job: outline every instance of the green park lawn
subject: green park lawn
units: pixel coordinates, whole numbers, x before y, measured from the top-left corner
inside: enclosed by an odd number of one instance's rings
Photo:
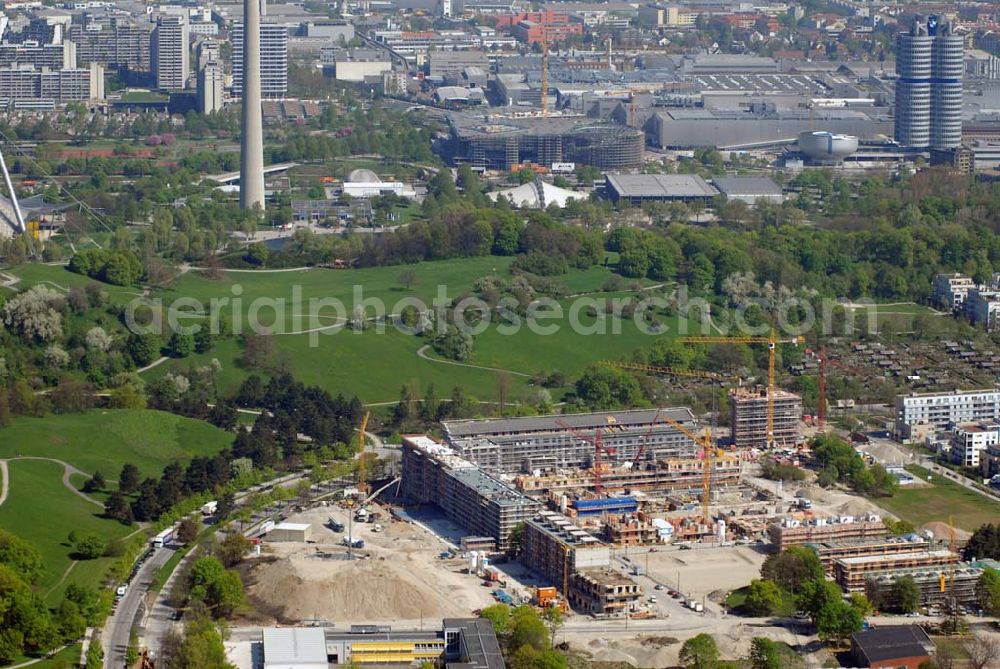
[[[41,283],[65,293],[72,286],[84,287],[89,283],[98,283],[107,294],[112,302],[118,304],[123,304],[141,295],[139,288],[124,286],[116,286],[99,282],[86,276],[69,271],[66,266],[58,265],[49,265],[38,263],[26,263],[5,272],[18,277],[22,280],[16,286],[19,290],[23,290],[33,285]]]
[[[986,523],[996,522],[1000,515],[1000,503],[992,501],[937,474],[932,474],[922,467],[911,465],[906,469],[925,482],[930,473],[932,477],[930,486],[919,486],[901,487],[899,491],[890,498],[876,498],[874,502],[902,519],[910,522],[918,528],[929,522],[936,521],[948,523],[951,518],[955,526],[971,532]]]
[[[58,602],[67,584],[74,582],[98,587],[113,558],[102,558],[78,562],[66,573],[72,562],[71,549],[66,543],[68,534],[73,530],[79,535],[95,533],[109,539],[124,537],[137,529],[100,517],[102,509],[81,499],[62,484],[63,467],[56,463],[45,461],[23,460],[9,462],[10,481],[8,498],[0,508],[0,526],[33,544],[41,552],[46,570],[37,586],[49,603]]]
[[[177,460],[187,460],[196,455],[212,455],[232,443],[232,435],[205,422],[153,410],[93,410],[83,414],[54,415],[41,418],[19,418],[10,427],[0,430],[0,458],[11,458],[19,455],[48,457],[65,461],[88,473],[100,470],[108,480],[114,480],[125,462],[134,463],[144,475],[157,475],[165,465]]]
[[[333,393],[356,394],[368,404],[397,400],[401,384],[415,382],[422,392],[433,382],[437,395],[447,395],[456,384],[483,401],[497,398],[497,372],[421,359],[416,352],[428,343],[426,339],[402,334],[389,325],[383,335],[372,329],[359,334],[335,326],[318,335],[282,334],[274,340],[296,378],[308,384],[320,385]],[[349,316],[355,284],[362,287],[364,297],[384,300],[387,312],[398,312],[397,303],[405,297],[416,297],[429,306],[439,287],[444,285],[450,298],[470,292],[476,279],[493,274],[508,277],[511,258],[485,257],[346,271],[316,269],[293,272],[229,272],[222,281],[210,281],[193,273],[185,276],[169,291],[161,291],[157,296],[167,301],[174,296],[191,296],[206,304],[213,298],[232,296],[232,288],[239,283],[244,315],[254,299],[265,297],[292,297],[292,286],[298,286],[304,300],[329,296],[345,302]],[[564,313],[557,335],[538,335],[525,327],[510,337],[492,328],[477,336],[470,364],[501,369],[528,375],[558,370],[573,376],[598,359],[623,359],[636,348],[650,345],[655,337],[640,332],[630,319],[615,322],[609,317],[607,334],[577,334],[567,321],[570,301],[563,298]],[[154,379],[173,369],[185,370],[190,364],[202,364],[216,357],[223,366],[218,385],[223,393],[232,393],[248,372],[238,365],[241,349],[233,340],[222,341],[210,353],[164,364],[144,374]],[[601,293],[604,283],[614,275],[605,267],[573,271],[559,279],[568,293],[593,293],[593,298],[624,297],[626,293]],[[288,305],[283,316],[287,331],[299,332],[310,327],[308,302],[299,310]],[[413,270],[418,281],[408,289],[399,283],[400,273]],[[512,375],[514,395],[527,386],[526,377]],[[311,326],[336,324],[330,309]],[[272,323],[270,310],[260,311],[266,323]],[[621,325],[621,334],[612,334],[611,325]],[[669,323],[669,333],[676,333],[676,323]],[[292,321],[296,313],[303,316],[299,324]],[[581,323],[592,324],[594,319],[582,318]]]

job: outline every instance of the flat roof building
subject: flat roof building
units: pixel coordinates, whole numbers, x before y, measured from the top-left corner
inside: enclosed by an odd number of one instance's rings
[[[885,538],[888,532],[881,518],[873,513],[861,517],[847,516],[824,518],[813,518],[805,521],[792,518],[784,518],[768,526],[768,536],[778,552],[794,545],[815,544],[826,542]]]
[[[263,633],[263,669],[328,669],[327,651],[324,630],[320,628],[289,627],[287,628],[264,628]]]
[[[936,605],[949,606],[953,598],[957,604],[976,602],[977,585],[984,570],[968,565],[956,567],[905,570],[888,573],[868,575],[865,585],[865,594],[874,605],[882,610],[892,609],[897,603],[893,586],[898,579],[908,576],[914,580],[920,594],[919,605],[924,607]]]
[[[908,537],[892,537],[842,541],[826,541],[806,544],[806,546],[815,552],[830,576],[834,573],[833,564],[838,559],[848,557],[921,552],[929,550],[931,544],[925,539],[916,534]]]
[[[503,552],[508,549],[510,533],[516,525],[534,516],[540,508],[540,504],[507,484],[481,470],[458,454],[455,450],[424,435],[407,435],[403,437],[402,458],[402,495],[407,502],[416,504],[429,503],[438,506],[451,519],[477,537],[489,536],[496,541],[496,551]]]
[[[296,542],[306,542],[312,537],[312,528],[310,524],[306,523],[292,523],[284,522],[277,525],[267,533],[267,540],[274,542],[283,542],[287,541]]]
[[[609,198],[616,202],[624,201],[636,206],[646,202],[659,202],[678,201],[689,202],[697,200],[707,201],[719,194],[718,190],[697,174],[607,174],[606,179],[606,191]]]
[[[978,390],[941,392],[915,393],[896,396],[896,430],[900,438],[908,440],[913,427],[922,424],[931,425],[940,429],[963,423],[1000,420],[1000,388]]]
[[[956,564],[959,560],[958,555],[948,550],[937,550],[911,553],[876,555],[836,559],[834,563],[834,576],[838,584],[847,592],[861,592],[865,590],[867,578],[871,575],[905,570],[919,570]]]
[[[611,547],[561,514],[550,511],[542,511],[526,522],[522,539],[521,561],[544,577],[548,583],[557,588],[572,602],[573,575],[579,571],[605,568],[611,565]]]
[[[690,428],[695,428],[694,416],[688,408],[650,409],[478,420],[442,421],[447,442],[463,457],[488,471],[496,473],[530,473],[537,470],[576,469],[593,466],[593,444],[577,436],[574,432],[591,436],[599,429],[602,433],[602,440],[608,452],[607,463],[613,465],[633,462],[644,444],[643,462],[694,456],[698,448],[691,439],[672,426],[657,419],[667,417]]]
[[[713,186],[729,200],[740,200],[752,205],[759,200],[766,200],[779,203],[784,199],[782,188],[768,177],[716,177],[711,180]]]

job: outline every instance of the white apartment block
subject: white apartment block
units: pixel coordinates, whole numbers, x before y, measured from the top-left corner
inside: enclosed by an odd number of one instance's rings
[[[189,31],[186,16],[164,15],[159,17],[152,38],[151,57],[155,71],[157,88],[164,90],[182,90],[186,87],[189,74]]]
[[[1000,424],[988,422],[970,423],[957,426],[954,432],[950,453],[952,462],[967,467],[980,467],[980,454],[992,446],[1000,445]]]
[[[967,423],[1000,421],[1000,388],[969,391],[955,391],[944,393],[918,393],[896,396],[896,429],[898,437],[908,441],[913,439],[914,428],[921,425],[931,425],[941,429]]]
[[[970,290],[977,288],[972,278],[963,274],[955,273],[953,274],[937,274],[934,278],[932,284],[932,300],[935,304],[955,310],[960,309],[965,302]]]
[[[965,306],[973,324],[983,324],[988,332],[992,332],[997,327],[1000,316],[1000,291],[980,288],[974,288],[969,291]]]
[[[266,98],[282,98],[287,94],[288,82],[288,30],[283,24],[269,23],[260,23],[261,95]],[[233,97],[241,97],[243,86],[243,23],[234,23],[232,33],[232,68],[233,74],[232,89]]]

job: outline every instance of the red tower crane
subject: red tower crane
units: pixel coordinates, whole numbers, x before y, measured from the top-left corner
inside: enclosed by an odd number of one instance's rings
[[[827,366],[828,364],[847,372],[863,376],[863,372],[845,365],[837,361],[829,359],[825,345],[821,345],[817,355],[819,365],[818,378],[818,395],[817,420],[818,427],[821,431],[825,428],[827,408],[826,397]]]
[[[602,457],[602,453],[612,456],[616,454],[617,449],[605,447],[602,440],[603,428],[596,429],[593,437],[586,435],[581,431],[571,426],[560,418],[556,423],[573,434],[574,436],[583,441],[594,446],[594,480],[595,494],[599,496],[602,490],[601,481]],[[609,416],[607,418],[609,426],[615,423],[613,417]]]

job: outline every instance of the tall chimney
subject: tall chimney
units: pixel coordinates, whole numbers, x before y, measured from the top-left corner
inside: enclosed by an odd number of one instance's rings
[[[251,209],[257,204],[263,212],[265,203],[263,162],[260,44],[260,0],[244,0],[243,43],[243,88],[241,134],[240,203],[242,209]]]

